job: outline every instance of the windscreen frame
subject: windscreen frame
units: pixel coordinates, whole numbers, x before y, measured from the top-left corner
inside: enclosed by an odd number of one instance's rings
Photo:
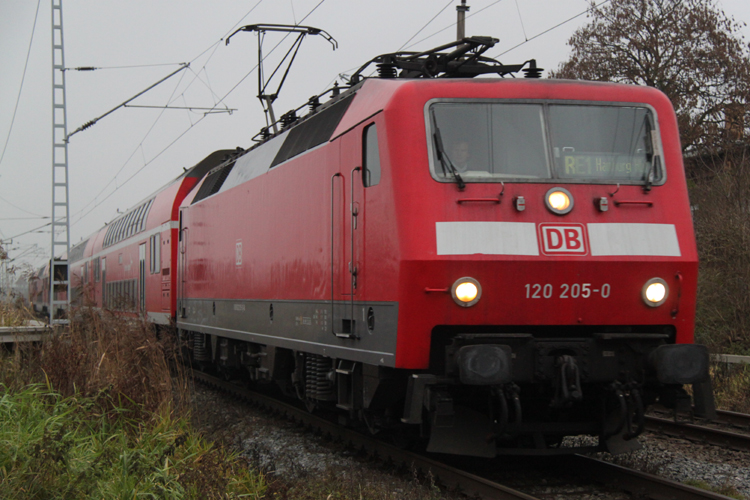
[[[433,136],[434,132],[432,106],[436,104],[516,104],[537,105],[542,107],[543,123],[544,155],[546,159],[546,170],[551,173],[549,177],[525,177],[503,176],[474,177],[470,175],[461,174],[466,184],[497,183],[585,184],[600,185],[632,185],[648,187],[663,185],[667,179],[667,168],[665,162],[658,114],[653,106],[647,103],[638,102],[582,100],[546,99],[463,98],[432,98],[425,103],[424,110],[429,171],[431,176],[435,181],[443,183],[456,183],[452,176],[442,174],[441,162],[437,158],[436,148]],[[645,179],[629,180],[610,178],[572,178],[559,176],[554,161],[553,143],[549,106],[582,106],[632,108],[646,108],[650,124],[658,140],[652,145],[652,172],[655,166],[653,158],[659,158],[660,177],[650,182]]]

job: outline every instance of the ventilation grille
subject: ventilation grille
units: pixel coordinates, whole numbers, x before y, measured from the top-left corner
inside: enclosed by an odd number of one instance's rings
[[[236,163],[233,162],[210,172],[201,186],[191,204],[193,204],[218,192]]]
[[[291,129],[282,146],[273,161],[271,168],[301,153],[328,141],[335,130],[351,102],[354,96],[350,96],[309,118]]]

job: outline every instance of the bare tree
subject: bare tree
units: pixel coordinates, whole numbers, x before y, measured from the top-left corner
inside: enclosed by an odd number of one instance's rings
[[[716,7],[713,0],[613,0],[599,7],[592,1],[588,24],[577,30],[568,41],[573,53],[551,76],[561,78],[616,82],[646,85],[658,88],[670,98],[677,112],[682,141],[683,151],[701,154],[715,152],[727,139],[736,140],[746,136],[750,115],[750,60],[748,48],[739,30],[743,27]]]

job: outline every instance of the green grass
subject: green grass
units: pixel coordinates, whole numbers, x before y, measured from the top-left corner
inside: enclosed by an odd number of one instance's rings
[[[129,410],[100,412],[100,403],[92,398],[64,397],[42,384],[33,384],[15,392],[0,385],[0,490],[4,499],[161,498],[177,499],[186,498],[263,498],[265,486],[263,476],[250,471],[246,463],[235,455],[214,447],[195,434],[183,419],[157,418],[149,422],[131,418]]]
[[[704,481],[696,480],[689,480],[685,481],[686,485],[717,493],[734,499],[741,500],[746,500],[747,497],[744,496],[740,493],[733,487],[728,485],[724,485],[719,487],[712,486]]]

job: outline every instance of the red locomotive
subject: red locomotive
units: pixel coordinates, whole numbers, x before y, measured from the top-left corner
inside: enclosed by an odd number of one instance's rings
[[[675,115],[667,97],[652,88],[586,82],[541,80],[534,62],[508,67],[480,55],[495,41],[475,36],[422,54],[388,54],[374,59],[381,77],[352,77],[351,86],[323,103],[313,98],[308,115],[284,114],[278,134],[264,130],[263,142],[248,150],[216,152],[81,244],[84,249],[70,265],[95,305],[138,312],[161,324],[173,321],[192,361],[228,373],[244,373],[255,382],[273,382],[312,408],[336,409],[350,425],[361,424],[373,431],[413,428],[429,438],[429,451],[480,456],[571,451],[560,444],[566,435],[598,435],[600,449],[628,450],[642,429],[644,408],[655,401],[685,410],[692,402],[682,385],[693,384],[696,413],[713,413],[706,348],[692,344],[696,296],[697,256]],[[523,69],[530,78],[471,78],[487,72],[505,76]]]

